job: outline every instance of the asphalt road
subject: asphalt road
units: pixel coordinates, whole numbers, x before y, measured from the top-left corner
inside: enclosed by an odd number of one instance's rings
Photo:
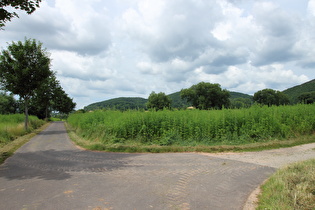
[[[55,122],[42,132],[22,147],[0,167],[0,209],[63,209],[74,209],[78,210],[93,209],[142,210],[161,209],[242,209],[249,194],[277,169],[275,168],[252,163],[202,155],[193,153],[138,154],[108,153],[80,150],[70,141],[62,122]]]

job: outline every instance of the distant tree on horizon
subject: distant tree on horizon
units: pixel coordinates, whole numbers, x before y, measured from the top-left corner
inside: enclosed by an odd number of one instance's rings
[[[270,106],[275,105],[277,106],[282,105],[286,105],[290,103],[290,101],[287,95],[279,91],[278,91],[271,89],[264,89],[255,93],[253,98],[254,102],[256,102],[260,104]]]
[[[171,106],[171,100],[166,94],[162,92],[158,93],[156,93],[153,91],[150,95],[148,99],[147,105],[146,103],[148,109],[162,110],[166,108],[169,109]]]
[[[215,84],[203,82],[201,82],[195,85],[194,85],[189,88],[181,90],[181,97],[189,102],[191,102],[192,106],[196,107],[198,109],[205,110],[214,108],[215,109],[221,109],[224,107],[229,107],[230,103],[229,99],[230,95],[229,91],[228,91],[224,89],[223,91],[219,84]]]

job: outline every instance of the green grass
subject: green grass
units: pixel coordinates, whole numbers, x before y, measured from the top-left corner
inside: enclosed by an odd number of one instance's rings
[[[47,123],[41,127],[34,130],[32,132],[27,134],[23,136],[18,137],[13,141],[11,141],[1,147],[0,148],[0,164],[1,164],[9,157],[19,148],[27,142],[33,137],[46,128],[49,124],[50,123]]]
[[[76,135],[82,139],[80,145],[90,149],[109,151],[163,152],[167,151],[171,152],[192,151],[214,152],[227,151],[255,151],[264,149],[278,148],[298,145],[300,144],[314,142],[315,120],[315,105],[297,105],[295,106],[266,107],[254,106],[248,109],[233,109],[201,111],[199,110],[161,111],[155,112],[128,111],[124,112],[111,110],[86,113],[73,114],[69,116],[68,120],[69,128],[76,133]]]
[[[25,130],[24,127],[24,122],[25,116],[22,114],[13,114],[11,115],[0,115],[0,147],[2,147],[11,141],[15,140],[17,137],[22,136],[41,126],[45,123],[43,120],[39,120],[37,117],[33,116],[29,116],[29,130]]]
[[[280,210],[285,209],[308,210],[315,210],[315,159],[312,160],[296,163],[282,169],[278,170],[275,174],[270,177],[266,183],[261,186],[262,193],[259,197],[258,210]]]

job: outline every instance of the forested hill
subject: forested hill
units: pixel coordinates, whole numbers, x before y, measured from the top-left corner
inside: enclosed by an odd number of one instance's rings
[[[292,103],[297,103],[299,101],[298,98],[298,97],[304,93],[314,92],[315,90],[315,79],[308,82],[304,83],[300,85],[295,86],[291,88],[289,88],[283,91],[286,95],[288,95],[291,102]]]
[[[138,97],[119,97],[121,98],[116,98],[104,101],[91,104],[85,107],[84,108],[85,111],[108,108],[113,109],[123,110],[134,109],[145,109],[146,107],[147,99],[142,98]],[[171,97],[172,103],[172,107],[175,108],[181,108],[190,106],[192,105],[185,100],[181,99],[180,94],[180,92],[176,92],[167,96]],[[235,92],[230,92],[230,97],[232,100],[237,98],[252,99],[252,96],[246,94]]]
[[[116,98],[104,101],[91,104],[83,108],[87,111],[106,108],[122,110],[135,109],[145,109],[146,107],[146,105],[147,99],[146,99],[139,97],[119,97],[121,98]]]

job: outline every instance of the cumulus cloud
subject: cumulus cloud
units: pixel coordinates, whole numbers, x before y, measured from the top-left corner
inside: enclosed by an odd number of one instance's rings
[[[260,42],[257,47],[255,55],[252,61],[253,64],[259,66],[271,64],[279,62],[286,62],[299,59],[300,54],[295,52],[294,48],[296,43],[300,39],[299,28],[300,22],[299,17],[293,16],[287,12],[282,10],[281,8],[273,3],[269,2],[264,2],[260,3],[256,3],[254,9],[254,17],[257,23],[260,27]]]
[[[60,76],[73,78],[77,78],[81,80],[99,80],[104,81],[116,75],[116,71],[113,70],[108,67],[109,66],[108,62],[105,57],[98,56],[94,57],[88,56],[83,56],[73,52],[65,51],[53,51],[51,56],[54,61],[54,68]]]
[[[23,37],[35,38],[45,43],[45,44],[49,49],[66,50],[75,52],[84,55],[95,55],[108,49],[111,43],[111,35],[108,27],[109,23],[105,8],[103,11],[97,12],[95,6],[94,1],[78,0],[79,1],[69,0],[65,1],[60,0],[56,0],[51,6],[44,0],[40,8],[35,11],[31,16],[23,13],[19,14],[20,18],[13,21],[6,26],[6,33],[10,34],[13,39],[18,40],[25,38]]]
[[[53,70],[57,72],[57,77],[68,94],[74,98],[80,108],[94,102],[121,96],[133,96],[148,97],[151,91],[172,93],[202,81],[216,83],[229,90],[252,94],[264,88],[270,88],[281,90],[314,78],[312,70],[315,66],[315,0],[302,0],[298,2],[285,0],[274,1],[268,0],[251,1],[247,0],[211,0],[207,1],[197,0],[115,0],[111,1],[89,0],[48,0],[41,3],[41,7],[31,15],[19,14],[20,18],[8,23],[0,38],[1,48],[5,47],[4,43],[24,39],[24,37],[34,38],[42,42],[51,54]]]

